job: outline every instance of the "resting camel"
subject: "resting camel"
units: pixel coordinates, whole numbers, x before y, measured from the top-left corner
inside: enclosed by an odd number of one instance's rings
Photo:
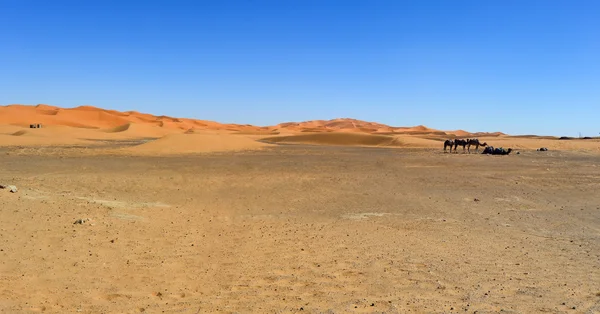
[[[479,145],[480,146],[484,147],[488,145],[487,144],[486,142],[482,143],[480,143],[478,139],[467,139],[467,149],[470,154],[470,148],[472,145],[476,147],[476,152],[478,152]]]
[[[512,152],[512,148],[505,149],[500,147],[501,148],[495,148],[491,146],[487,146],[489,147],[486,147],[482,153],[482,154],[501,155],[508,155]]]
[[[455,139],[457,140],[454,140],[454,150],[455,152],[458,146],[462,146],[463,147],[463,151],[465,151],[466,145],[468,144],[468,140],[459,139]]]
[[[454,145],[454,141],[452,140],[446,140],[444,143],[444,151],[446,151],[447,147],[449,147],[451,152]]]

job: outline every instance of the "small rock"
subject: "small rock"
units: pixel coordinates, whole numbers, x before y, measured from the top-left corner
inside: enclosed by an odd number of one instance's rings
[[[88,222],[92,220],[89,218],[81,218],[83,219],[78,219],[72,224],[83,224]]]
[[[12,193],[16,193],[18,190],[16,186],[12,185],[0,185],[0,189],[7,189]]]
[[[479,202],[481,200],[477,198],[474,199],[475,202]]]

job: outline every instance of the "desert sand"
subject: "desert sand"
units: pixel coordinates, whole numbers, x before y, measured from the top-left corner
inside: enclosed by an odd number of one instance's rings
[[[280,124],[276,126],[258,127],[83,107],[67,109],[47,106],[0,106],[0,184],[18,186],[17,194],[0,188],[0,313],[93,313],[302,313],[600,313],[600,143],[598,139],[587,140],[508,136],[500,133],[476,134],[465,131],[439,131],[422,126],[401,128],[349,119]],[[494,147],[513,147],[520,155],[498,156],[442,152],[444,138],[476,136]],[[42,129],[28,129],[30,123],[43,123]],[[547,153],[534,150],[540,147],[549,147]]]

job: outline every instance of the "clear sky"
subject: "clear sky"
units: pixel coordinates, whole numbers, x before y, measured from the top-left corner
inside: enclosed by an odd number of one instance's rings
[[[0,0],[0,104],[48,104],[66,107],[85,105],[229,122],[269,125],[281,122],[347,117],[380,122],[396,126],[425,125],[443,130],[502,131],[512,134],[576,135],[596,136],[600,130],[600,1],[556,0],[412,0],[341,0],[213,1],[55,0]]]

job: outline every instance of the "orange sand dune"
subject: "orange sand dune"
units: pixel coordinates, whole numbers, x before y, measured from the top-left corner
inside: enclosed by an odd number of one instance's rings
[[[74,108],[62,108],[46,105],[29,106],[25,105],[8,105],[0,108],[0,124],[18,125],[26,127],[30,124],[57,125],[84,128],[103,129],[119,127],[131,123],[139,125],[146,124],[166,129],[176,130],[182,132],[192,129],[200,129],[227,130],[233,132],[266,132],[270,131],[299,132],[341,132],[375,134],[379,133],[398,134],[410,133],[417,134],[445,135],[445,132],[429,128],[422,125],[411,127],[394,127],[378,123],[345,118],[329,120],[316,120],[301,122],[291,122],[265,127],[235,124],[224,124],[212,121],[190,119],[159,116],[132,111],[122,112],[98,108],[91,106],[82,106]],[[472,134],[464,131],[456,131],[456,133],[446,132],[458,136],[467,136]],[[485,133],[478,133],[477,136],[496,135]]]
[[[121,137],[138,138],[159,138],[169,134],[173,134],[179,132],[176,130],[162,128],[151,124],[128,123],[117,127],[106,129],[105,132],[110,133],[115,133]]]
[[[136,146],[123,149],[122,151],[135,154],[151,154],[151,155],[199,153],[230,151],[240,151],[261,149],[270,145],[261,143],[247,137],[240,135],[218,134],[172,134],[159,139]]]
[[[271,143],[296,143],[320,145],[333,145],[356,146],[401,146],[401,142],[394,137],[382,135],[375,135],[355,133],[320,133],[285,136],[273,137],[265,138],[264,141]]]
[[[83,128],[90,128],[113,127],[127,123],[128,121],[117,115],[98,108],[88,107],[81,107],[70,109],[62,109],[43,105],[33,106],[11,105],[12,106],[0,107],[0,123],[24,126],[31,124],[56,125],[69,126]]]
[[[87,106],[67,109],[46,105],[29,106],[25,105],[0,106],[0,146],[96,145],[111,141],[154,138],[159,140],[131,148],[131,152],[144,153],[179,153],[253,149],[261,148],[266,144],[255,141],[268,137],[265,141],[273,143],[300,143],[320,145],[376,146],[387,147],[414,147],[437,148],[442,147],[442,141],[447,138],[461,138],[476,137],[492,146],[510,147],[525,150],[546,147],[552,150],[575,150],[600,151],[600,139],[580,140],[575,139],[566,141],[551,137],[512,137],[499,132],[491,133],[472,133],[462,130],[444,132],[421,125],[412,127],[393,127],[382,124],[351,119],[315,120],[303,122],[290,122],[268,127],[234,124],[224,124],[212,121],[159,116],[131,111],[122,112]],[[43,124],[42,129],[30,129],[29,124]]]
[[[440,141],[421,138],[409,135],[399,135],[395,136],[368,134],[354,133],[344,132],[346,133],[333,132],[328,133],[319,133],[283,136],[265,138],[263,141],[271,143],[298,144],[325,145],[348,146],[365,146],[388,147],[418,147],[431,148],[440,146]]]
[[[0,124],[0,135],[10,135],[14,133],[24,129],[24,128],[19,126],[13,125],[4,125]]]
[[[181,119],[162,116],[157,117],[152,115],[130,111],[126,112],[121,112],[113,110],[107,110],[89,106],[82,106],[74,108],[64,109],[46,105],[29,106],[19,105],[11,105],[0,107],[0,124],[16,125],[26,127],[32,124],[41,124],[45,126],[68,126],[80,128],[103,129],[114,128],[133,123],[140,125],[145,124],[170,129],[184,131],[196,125],[195,120],[189,119]],[[200,123],[207,128],[219,128],[223,125],[212,121],[212,123]]]
[[[291,122],[278,124],[275,128],[293,130],[302,132],[308,130],[319,130],[320,132],[337,131],[372,133],[383,128],[390,128],[389,126],[377,123],[345,118],[328,120],[314,120],[302,122]]]
[[[36,138],[43,142],[49,139],[60,139],[66,142],[69,140],[84,139],[102,139],[107,137],[107,135],[92,129],[84,129],[65,126],[51,126],[39,129],[33,129],[16,126],[19,130],[9,134],[13,136]]]
[[[32,129],[9,125],[0,127],[0,146],[44,146],[67,145],[77,145],[90,143],[85,139],[78,136],[82,136],[82,132],[75,132],[81,130],[68,127],[56,127],[44,129]],[[67,131],[63,129],[71,129]],[[86,133],[84,128],[84,133]]]
[[[98,108],[91,106],[82,106],[74,108],[63,108],[47,105],[28,106],[24,105],[0,106],[0,145],[69,145],[90,144],[89,140],[116,140],[150,138],[160,138],[176,134],[204,134],[210,137],[203,138],[197,137],[196,143],[172,150],[176,152],[224,150],[235,150],[238,144],[245,148],[247,144],[239,143],[240,139],[251,140],[271,135],[291,135],[268,140],[275,142],[285,142],[336,145],[380,146],[414,146],[433,147],[435,141],[444,137],[491,136],[499,137],[503,133],[471,133],[464,131],[443,132],[420,125],[412,127],[394,127],[379,123],[346,118],[329,120],[316,120],[301,122],[290,122],[266,127],[236,124],[225,124],[212,121],[159,116],[133,111],[123,112]],[[141,151],[163,150],[158,146],[179,145],[174,141],[182,139],[191,140],[190,136],[180,138],[175,136],[137,148]],[[43,124],[43,129],[29,129],[29,124]],[[246,135],[246,137],[223,137],[228,134]],[[231,143],[215,144],[217,141],[231,141]],[[254,147],[257,143],[253,143],[247,147]],[[402,135],[412,136],[400,139]]]
[[[465,137],[470,135],[470,133],[466,131],[462,130],[458,130],[454,131],[449,131],[446,133],[454,135],[457,137]]]
[[[64,145],[91,145],[98,141],[113,140],[127,140],[145,138],[159,138],[178,131],[165,129],[150,125],[125,124],[117,127],[105,129],[80,128],[60,125],[51,125],[38,129],[33,129],[12,125],[0,125],[0,146],[41,146]],[[89,142],[94,139],[96,142]]]
[[[415,136],[411,135],[400,135],[395,137],[397,142],[399,142],[401,147],[435,148],[441,147],[442,143],[438,140],[428,139]]]
[[[273,130],[244,130],[236,132],[233,134],[252,135],[276,135],[280,134],[280,132]]]

